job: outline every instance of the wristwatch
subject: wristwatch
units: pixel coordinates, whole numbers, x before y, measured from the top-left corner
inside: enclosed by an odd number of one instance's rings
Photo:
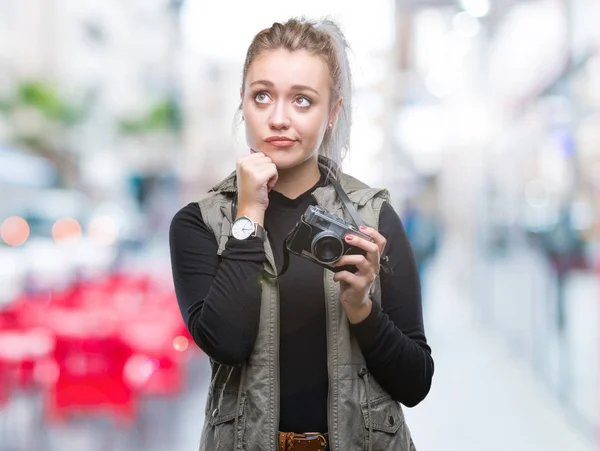
[[[242,216],[235,221],[232,225],[231,230],[231,235],[235,238],[239,240],[244,240],[248,239],[252,237],[256,237],[260,238],[264,240],[266,233],[265,229],[259,224],[255,222],[247,216]]]

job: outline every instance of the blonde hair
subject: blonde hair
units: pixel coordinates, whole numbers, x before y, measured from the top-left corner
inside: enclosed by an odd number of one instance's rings
[[[255,58],[262,52],[282,49],[291,52],[301,50],[305,50],[315,55],[322,56],[327,63],[332,82],[330,109],[331,113],[341,96],[343,101],[335,123],[331,129],[327,129],[319,150],[319,154],[328,158],[340,166],[349,149],[352,118],[352,88],[351,73],[347,53],[348,47],[347,42],[339,26],[332,20],[327,18],[316,21],[303,18],[293,18],[284,23],[275,23],[269,28],[263,30],[256,34],[248,49],[243,69],[242,88],[243,94],[248,69]],[[241,102],[237,113],[241,113]]]

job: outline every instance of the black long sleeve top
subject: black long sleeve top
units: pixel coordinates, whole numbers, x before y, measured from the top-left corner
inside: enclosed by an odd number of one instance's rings
[[[172,268],[176,293],[181,313],[197,345],[211,358],[223,364],[238,365],[245,361],[252,351],[258,330],[261,299],[260,281],[265,257],[263,241],[257,237],[242,241],[230,237],[220,258],[217,254],[217,242],[212,232],[205,224],[197,203],[190,203],[177,212],[172,220],[169,235]],[[393,398],[409,407],[417,405],[429,392],[434,369],[434,365],[424,332],[419,279],[414,257],[400,218],[389,204],[385,203],[380,214],[379,231],[387,240],[386,250],[393,273],[381,273],[382,294],[381,307],[374,302],[371,312],[365,320],[350,327],[365,357],[369,372]],[[280,430],[294,432],[315,431],[326,432],[328,383],[325,299],[321,266],[291,254],[287,272],[279,278],[280,296]],[[315,186],[293,200],[273,190],[269,193],[269,205],[265,217],[265,226],[278,268],[283,264],[283,240],[310,204],[314,204],[311,192],[325,182],[323,177]]]

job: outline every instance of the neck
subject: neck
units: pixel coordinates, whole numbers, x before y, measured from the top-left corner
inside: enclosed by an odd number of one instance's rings
[[[293,168],[278,171],[278,180],[273,189],[287,197],[293,199],[297,197],[308,190],[316,184],[320,178],[320,174],[317,157],[309,159],[297,166]]]

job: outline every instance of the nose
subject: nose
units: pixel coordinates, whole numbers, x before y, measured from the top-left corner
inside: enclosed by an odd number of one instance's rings
[[[284,130],[289,128],[291,124],[289,113],[287,109],[287,105],[283,102],[277,102],[273,105],[271,113],[269,117],[269,127],[274,130]]]

